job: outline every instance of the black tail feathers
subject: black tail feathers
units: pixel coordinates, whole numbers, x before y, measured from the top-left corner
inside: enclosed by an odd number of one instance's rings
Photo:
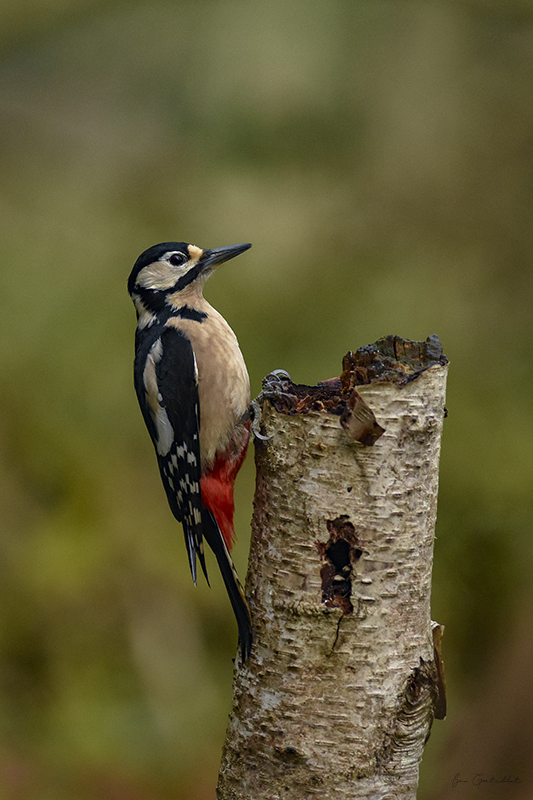
[[[250,654],[253,638],[251,616],[247,602],[230,554],[215,518],[211,511],[204,508],[203,519],[203,534],[217,560],[235,616],[237,622],[239,635],[239,644],[243,662],[247,660]]]

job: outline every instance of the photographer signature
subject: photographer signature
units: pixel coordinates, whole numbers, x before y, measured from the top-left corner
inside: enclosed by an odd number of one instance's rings
[[[456,788],[460,784],[472,784],[475,786],[479,787],[486,784],[518,784],[522,782],[517,776],[511,775],[505,775],[499,779],[493,776],[495,775],[488,776],[482,772],[473,774],[471,778],[462,778],[460,773],[456,773],[452,781],[452,788]]]

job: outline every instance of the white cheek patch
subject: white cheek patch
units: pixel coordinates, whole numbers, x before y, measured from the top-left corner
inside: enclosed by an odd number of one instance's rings
[[[176,282],[180,275],[184,273],[187,269],[178,269],[174,268],[165,261],[159,260],[148,265],[140,271],[136,281],[137,285],[146,289],[155,290],[163,290],[170,289]]]

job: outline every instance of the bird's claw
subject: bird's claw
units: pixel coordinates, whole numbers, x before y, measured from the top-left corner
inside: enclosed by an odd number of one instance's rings
[[[283,398],[290,401],[289,395],[283,391],[284,383],[291,380],[289,373],[284,370],[280,369],[273,371],[263,379],[263,388],[260,394],[250,404],[243,417],[245,421],[250,420],[251,424],[251,430],[255,438],[261,441],[266,442],[272,439],[272,435],[267,436],[261,433],[260,428],[260,421],[262,409],[261,404],[263,400],[269,399]]]
[[[250,420],[251,424],[251,430],[255,438],[261,441],[269,441],[273,436],[267,436],[261,433],[260,430],[261,407],[260,402],[263,396],[262,392],[258,397],[252,400],[245,414],[245,418]]]

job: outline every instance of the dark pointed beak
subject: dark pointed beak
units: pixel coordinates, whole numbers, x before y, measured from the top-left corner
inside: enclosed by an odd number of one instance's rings
[[[202,271],[205,269],[212,269],[217,265],[227,261],[237,256],[247,250],[252,246],[250,243],[245,243],[208,250],[204,251],[201,257]]]

